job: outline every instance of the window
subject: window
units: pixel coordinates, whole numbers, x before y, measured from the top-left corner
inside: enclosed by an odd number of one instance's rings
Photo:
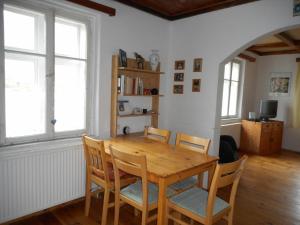
[[[4,79],[5,83],[4,88],[5,97],[4,102],[5,116],[3,133],[1,139],[6,144],[40,140],[47,140],[59,137],[69,137],[76,136],[83,132],[86,128],[86,88],[87,66],[87,40],[86,23],[56,15],[51,17],[54,13],[49,13],[30,10],[19,7],[8,5],[4,5],[3,17],[4,33]],[[54,33],[50,31],[49,27],[54,27]]]
[[[242,62],[238,60],[233,60],[225,65],[224,74],[223,94],[222,105],[222,114],[221,114],[223,119],[235,118],[239,118],[240,94],[241,73],[242,67]]]
[[[85,103],[86,95],[85,91],[86,69],[86,65],[87,61],[86,56],[86,30],[84,25],[67,19],[56,17],[55,20],[55,108],[55,118],[56,122],[54,131],[59,132],[84,129],[85,127]]]

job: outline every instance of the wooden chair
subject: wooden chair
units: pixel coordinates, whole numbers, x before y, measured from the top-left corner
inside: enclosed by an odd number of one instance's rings
[[[163,143],[168,143],[169,141],[171,132],[169,130],[165,130],[151,127],[145,127],[144,134],[145,137],[155,140],[157,140]]]
[[[92,192],[91,187],[93,183],[103,188],[104,190],[103,208],[102,215],[102,220],[101,225],[107,225],[107,216],[108,208],[113,207],[115,203],[109,203],[109,197],[110,193],[114,188],[114,178],[113,167],[111,163],[107,162],[107,160],[103,141],[94,139],[83,134],[82,139],[84,148],[86,163],[86,194],[85,211],[85,215],[88,216],[90,207]],[[120,176],[122,179],[122,186],[124,186],[134,182],[136,179],[123,172]]]
[[[211,141],[212,140],[199,137],[191,136],[187,134],[183,133],[177,133],[176,138],[176,146],[185,148],[191,150],[199,152],[204,154],[208,154],[208,152],[210,145]]]
[[[183,148],[184,148],[204,154],[208,154],[208,152],[210,145],[211,141],[212,140],[199,137],[191,136],[187,134],[181,133],[177,133],[176,138],[176,146]],[[170,188],[178,193],[186,190],[198,184],[199,187],[202,187],[203,179],[203,174],[199,174],[198,176],[193,176],[188,178],[184,180],[171,185],[169,188]]]
[[[244,156],[239,160],[232,163],[222,164],[217,165],[209,192],[198,187],[193,187],[193,188],[174,196],[167,200],[167,215],[168,219],[172,220],[181,225],[189,225],[176,216],[175,216],[177,212],[188,217],[196,221],[206,225],[211,225],[217,221],[221,219],[227,220],[229,225],[233,225],[233,215],[235,202],[235,198],[239,182],[244,166],[247,156]],[[226,201],[216,196],[218,189],[232,184],[229,202]]]
[[[115,212],[114,225],[118,225],[119,221],[119,215],[120,203],[121,201],[131,205],[142,212],[142,225],[145,225],[153,221],[157,218],[157,215],[149,216],[149,212],[157,208],[158,194],[158,187],[154,184],[147,181],[147,167],[146,156],[142,155],[136,155],[130,154],[123,152],[120,148],[116,149],[114,146],[110,146],[111,155],[113,163],[115,176]],[[121,190],[120,181],[120,171],[123,171],[127,173],[142,178],[136,182],[122,189]],[[175,193],[169,193],[168,196]]]

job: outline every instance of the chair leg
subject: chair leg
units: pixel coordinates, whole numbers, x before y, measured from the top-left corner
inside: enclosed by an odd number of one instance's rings
[[[203,173],[202,173],[198,175],[198,184],[197,184],[199,188],[203,188],[203,177],[204,179]]]
[[[91,201],[91,181],[89,177],[87,175],[86,182],[86,191],[84,192],[86,192],[85,196],[86,194],[85,205],[85,216],[87,216],[88,218],[89,214],[90,207]]]
[[[101,225],[106,225],[107,221],[107,217],[109,204],[109,200],[110,190],[107,188],[105,188],[104,195],[103,204],[102,219]]]
[[[230,213],[229,213],[227,221],[228,221],[228,225],[233,225],[233,210],[230,210]]]
[[[142,223],[141,224],[143,225],[147,225],[147,221],[148,213],[147,211],[143,211],[142,214]]]
[[[114,220],[114,225],[118,225],[119,221],[119,217],[120,205],[120,198],[119,194],[115,193],[115,205]]]

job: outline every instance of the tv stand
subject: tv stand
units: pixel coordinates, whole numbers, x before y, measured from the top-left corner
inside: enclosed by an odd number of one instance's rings
[[[275,153],[281,151],[283,128],[284,123],[281,121],[271,120],[258,122],[246,120],[242,120],[241,137],[240,149],[241,151],[253,153],[263,155],[267,155]]]

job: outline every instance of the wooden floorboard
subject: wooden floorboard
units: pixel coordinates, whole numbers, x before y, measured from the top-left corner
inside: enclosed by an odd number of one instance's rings
[[[286,151],[282,152],[284,153],[266,157],[258,156],[250,156],[244,173],[241,180],[237,195],[236,204],[236,208],[234,216],[234,225],[300,225],[300,154]],[[93,225],[100,224],[101,200],[94,198],[92,202],[91,212],[89,217],[84,217],[84,202],[78,202],[25,220],[14,223],[11,225]],[[136,225],[140,224],[140,217],[134,217],[134,212],[132,208],[128,206],[121,207],[120,221],[120,225]],[[113,225],[113,209],[109,209],[109,214],[108,225]],[[220,221],[216,225],[225,225],[226,221]],[[223,190],[222,195],[228,194]]]

